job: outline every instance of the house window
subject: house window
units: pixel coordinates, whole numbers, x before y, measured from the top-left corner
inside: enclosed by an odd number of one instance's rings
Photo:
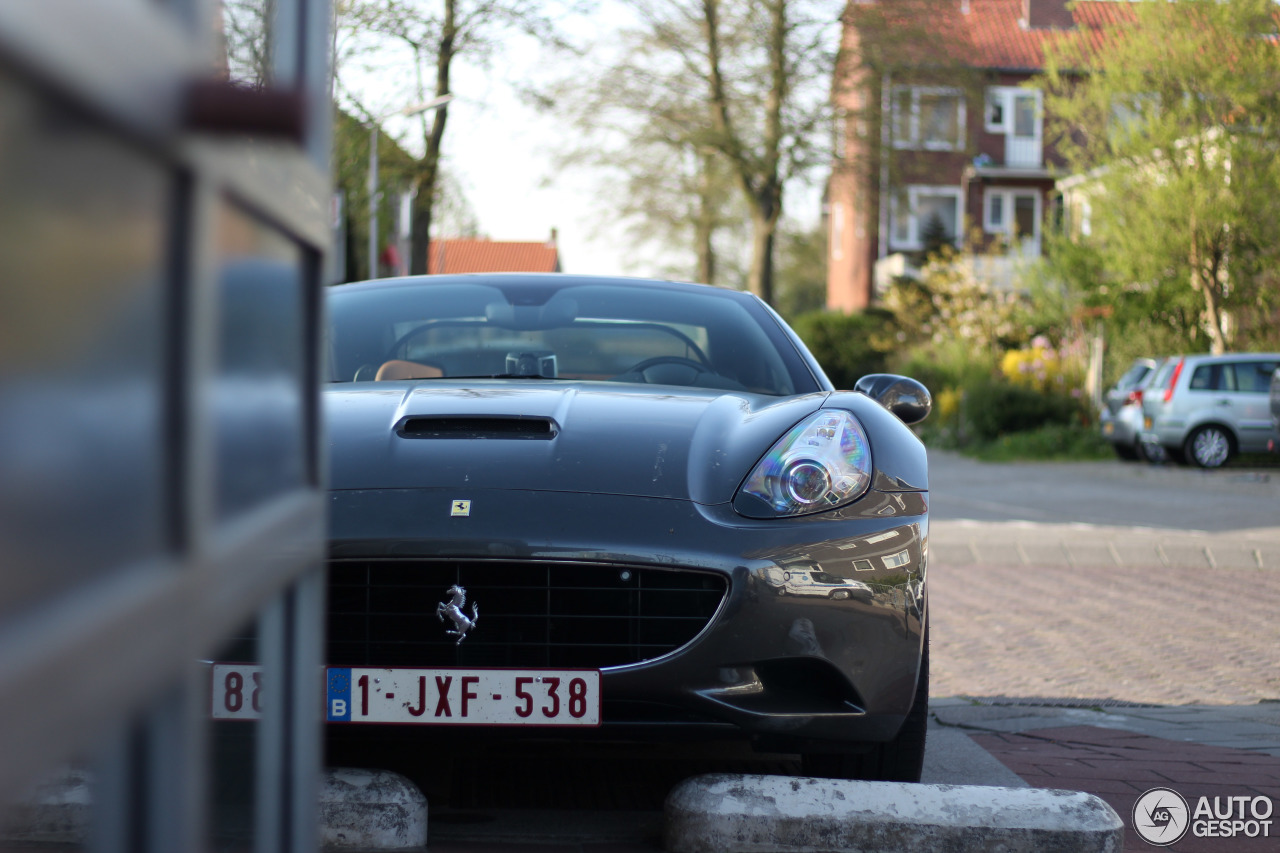
[[[1029,244],[1039,247],[1042,196],[1037,190],[1001,188],[987,188],[985,195],[983,229],[988,233],[1006,236],[1012,241],[1016,239],[1025,246]]]
[[[1042,138],[1043,134],[1042,93],[1036,89],[1021,87],[997,87],[987,88],[984,115],[984,128],[987,132],[1005,136],[1005,158],[1004,165],[1013,167],[1040,168],[1042,164]]]
[[[965,140],[965,104],[962,91],[949,88],[900,86],[894,88],[891,97],[891,129],[894,147],[904,149],[947,150],[963,150]]]
[[[986,94],[985,121],[985,128],[988,132],[1003,133],[1007,131],[1005,103],[1006,99],[1002,87],[989,87]]]
[[[918,250],[923,248],[927,237],[932,233],[941,233],[946,241],[960,245],[962,216],[962,191],[959,187],[914,185],[906,187],[894,194],[890,201],[890,246],[897,250]]]

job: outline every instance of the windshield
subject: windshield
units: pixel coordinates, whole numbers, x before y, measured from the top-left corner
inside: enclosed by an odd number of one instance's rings
[[[531,380],[605,381],[714,388],[780,396],[819,389],[811,376],[806,379],[793,348],[764,312],[754,315],[747,301],[713,289],[698,290],[633,283],[569,283],[533,279],[479,280],[462,283],[435,281],[333,289],[329,297],[329,382],[352,382],[502,377]]]

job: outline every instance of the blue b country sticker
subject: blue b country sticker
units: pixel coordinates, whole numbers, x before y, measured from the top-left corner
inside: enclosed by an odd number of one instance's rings
[[[351,721],[351,703],[350,699],[351,685],[351,670],[347,668],[329,668],[327,672],[326,707],[326,721]]]

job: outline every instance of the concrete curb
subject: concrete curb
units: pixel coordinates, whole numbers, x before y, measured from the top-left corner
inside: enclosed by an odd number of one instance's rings
[[[320,841],[325,850],[360,849],[396,850],[425,847],[427,839],[427,800],[406,777],[388,771],[338,768],[326,771],[322,781],[319,805]]]
[[[974,851],[998,850],[1008,853],[1119,853],[1124,843],[1124,824],[1114,810],[1098,797],[1078,791],[872,782],[767,776],[712,774],[686,780],[674,788],[665,803],[665,849],[671,853],[808,853],[812,851],[855,850],[865,853],[907,853],[921,850]]]
[[[87,836],[92,804],[90,775],[83,770],[71,769],[60,772],[36,787],[28,797],[8,805],[0,815],[0,841],[69,844],[83,843]]]

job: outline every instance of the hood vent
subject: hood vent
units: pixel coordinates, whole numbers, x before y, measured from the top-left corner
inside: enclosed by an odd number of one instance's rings
[[[404,419],[395,430],[402,438],[427,439],[484,439],[549,440],[555,437],[558,431],[557,425],[551,418],[510,416],[411,416]]]

